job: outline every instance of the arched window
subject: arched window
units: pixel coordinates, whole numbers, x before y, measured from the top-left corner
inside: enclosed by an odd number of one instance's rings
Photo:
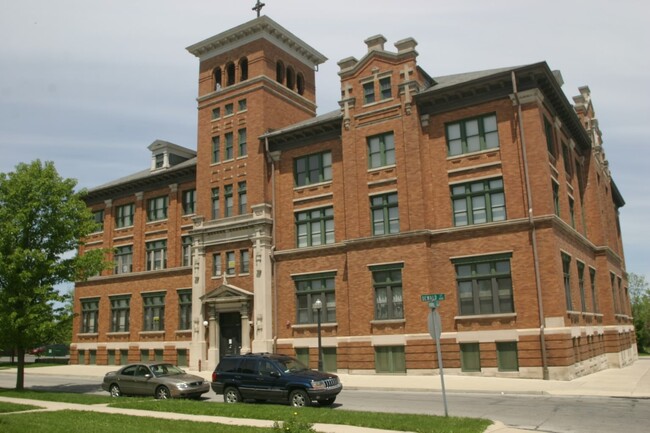
[[[290,66],[288,66],[286,72],[286,85],[288,88],[293,90],[295,86],[295,73],[294,69]]]
[[[276,81],[280,83],[284,83],[285,73],[285,69],[284,65],[282,61],[278,60],[276,64]]]
[[[300,95],[302,95],[304,94],[305,86],[305,82],[303,74],[299,72],[297,75],[297,90]]]
[[[229,86],[234,84],[235,82],[235,65],[233,62],[229,62],[226,66],[227,81],[226,85]]]
[[[213,76],[214,90],[217,91],[221,89],[222,83],[222,72],[220,67],[218,67],[213,70]]]
[[[244,57],[240,59],[239,63],[240,77],[240,81],[243,81],[248,79],[248,58]]]

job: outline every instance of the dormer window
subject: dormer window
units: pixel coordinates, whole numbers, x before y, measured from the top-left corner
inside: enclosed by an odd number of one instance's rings
[[[164,167],[164,153],[159,153],[154,156],[155,160],[154,167],[155,169],[159,169]]]

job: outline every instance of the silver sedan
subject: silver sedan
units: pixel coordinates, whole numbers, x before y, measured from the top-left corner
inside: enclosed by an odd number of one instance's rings
[[[109,392],[114,398],[123,395],[151,395],[158,399],[176,398],[180,397],[197,398],[210,390],[210,384],[201,377],[187,373],[173,364],[161,363],[154,364],[132,364],[123,367],[119,370],[106,373],[103,380],[102,389]]]

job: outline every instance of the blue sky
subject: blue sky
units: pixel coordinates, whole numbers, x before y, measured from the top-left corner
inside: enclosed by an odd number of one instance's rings
[[[253,1],[191,0],[0,0],[0,172],[11,172],[17,163],[52,159],[62,176],[76,178],[81,187],[92,187],[148,167],[150,155],[146,147],[158,138],[196,149],[196,107],[198,60],[185,50],[187,46],[254,18]],[[353,1],[265,0],[264,13],[330,58],[317,72],[318,113],[336,110],[340,92],[337,61],[350,56],[361,58],[366,51],[365,38],[382,33],[388,40],[386,47],[392,51],[394,42],[411,36],[418,41],[418,64],[432,76],[436,76],[545,61],[554,69],[561,69],[565,82],[563,89],[570,101],[582,85],[589,85],[603,135],[605,152],[614,178],[627,204],[620,211],[628,271],[650,277],[650,232],[643,223],[650,214],[650,203],[646,198],[650,182],[648,165],[650,129],[646,127],[650,113],[649,85],[650,5],[647,1],[566,1],[479,0],[433,1],[359,0]]]

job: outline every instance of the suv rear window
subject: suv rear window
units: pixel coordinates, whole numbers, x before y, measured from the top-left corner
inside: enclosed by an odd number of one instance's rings
[[[237,367],[239,359],[240,358],[226,358],[222,359],[218,366],[217,370],[223,372],[234,373],[237,371]]]

